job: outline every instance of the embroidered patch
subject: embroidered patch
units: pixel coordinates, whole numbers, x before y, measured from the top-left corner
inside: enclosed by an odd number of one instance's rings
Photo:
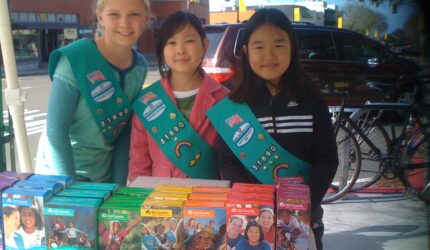
[[[103,75],[101,71],[97,70],[97,71],[92,72],[86,75],[87,79],[93,84],[97,83],[95,82],[106,80],[105,76]]]
[[[152,100],[156,98],[157,98],[157,94],[156,96],[153,92],[149,92],[147,93],[140,98],[139,101],[145,104],[146,105]]]
[[[150,122],[153,121],[158,118],[163,114],[166,109],[166,105],[164,103],[161,99],[157,99],[148,104],[143,113],[144,118],[148,121]]]
[[[242,124],[236,131],[233,136],[233,140],[235,144],[239,147],[241,147],[245,145],[251,140],[254,133],[254,129],[251,125],[249,122]]]
[[[175,154],[177,158],[180,158],[181,157],[181,153],[180,151],[181,147],[191,147],[193,146],[191,142],[185,140],[180,142],[175,146]]]
[[[230,126],[232,128],[236,125],[241,123],[245,121],[238,115],[236,114],[230,117],[225,120],[226,124]]]
[[[96,88],[91,91],[91,95],[95,102],[99,103],[107,100],[112,97],[115,92],[115,90],[112,84],[113,83],[109,81],[105,81],[97,86]]]

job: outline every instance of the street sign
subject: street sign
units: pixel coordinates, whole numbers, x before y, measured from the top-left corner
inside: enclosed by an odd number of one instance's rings
[[[294,7],[294,20],[295,22],[299,22],[301,21],[301,17],[300,8],[296,7],[295,9]]]
[[[239,0],[239,12],[245,12],[246,10],[246,4],[245,0]]]
[[[76,28],[65,28],[63,32],[64,32],[64,37],[65,39],[69,39],[74,40],[78,38],[78,32]]]

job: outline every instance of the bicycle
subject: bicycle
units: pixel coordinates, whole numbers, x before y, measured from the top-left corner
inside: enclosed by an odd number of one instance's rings
[[[405,103],[373,103],[357,106],[347,106],[349,107],[360,108],[350,116],[344,116],[342,108],[337,115],[339,124],[342,129],[346,130],[344,138],[337,135],[338,146],[343,141],[349,142],[342,147],[350,150],[339,150],[339,159],[348,159],[347,165],[344,161],[339,164],[337,175],[340,181],[334,181],[331,186],[334,190],[338,190],[339,195],[325,197],[324,203],[330,202],[340,198],[348,191],[357,191],[372,185],[382,177],[389,179],[398,177],[409,191],[416,193],[418,197],[426,201],[430,201],[429,172],[430,162],[429,158],[430,138],[429,105],[420,102],[418,92],[424,85],[429,83],[429,79],[425,76],[412,92],[413,102],[409,104]],[[405,118],[400,128],[400,134],[397,135],[393,123],[391,127],[391,139],[381,124],[382,115],[390,111],[397,113],[401,111]],[[374,163],[364,165],[364,161]],[[356,166],[352,167],[350,162],[354,162]],[[380,141],[374,141],[377,137]],[[357,148],[355,142],[359,144]]]
[[[359,175],[361,166],[361,161],[359,145],[357,140],[352,132],[345,127],[345,123],[343,122],[345,113],[345,109],[348,97],[348,93],[330,93],[329,95],[333,97],[341,97],[342,99],[340,106],[332,110],[332,118],[335,137],[336,135],[336,140],[338,152],[338,159],[339,163],[337,171],[330,187],[331,191],[326,193],[323,199],[322,203],[328,203],[339,199],[351,190]]]

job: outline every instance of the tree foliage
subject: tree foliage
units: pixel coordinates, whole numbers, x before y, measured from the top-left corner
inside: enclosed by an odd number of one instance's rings
[[[344,24],[344,28],[348,29],[362,33],[374,31],[381,33],[387,30],[388,26],[386,21],[386,17],[380,13],[373,10],[363,4],[357,4],[351,3],[344,6],[342,10],[345,19]]]
[[[412,2],[417,0],[360,0],[363,1],[361,2],[366,1],[372,4],[377,7],[382,4],[386,2],[390,4],[390,5],[395,4],[401,5],[402,4],[406,2]]]

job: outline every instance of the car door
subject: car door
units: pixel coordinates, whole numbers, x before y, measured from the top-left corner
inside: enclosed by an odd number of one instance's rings
[[[308,76],[314,81],[323,93],[328,93],[349,91],[349,75],[342,70],[343,66],[343,62],[339,62],[337,59],[337,54],[333,38],[330,30],[324,30],[305,28],[296,28],[295,30],[297,37],[300,56],[303,67]]]
[[[344,65],[343,70],[349,75],[350,95],[352,101],[360,102],[360,100],[381,101],[387,98],[390,92],[394,91],[395,83],[398,79],[400,69],[396,72],[395,67],[387,61],[388,54],[381,45],[377,44],[377,42],[352,32],[333,32],[337,48],[339,61]],[[376,85],[372,83],[383,83],[380,85]]]

